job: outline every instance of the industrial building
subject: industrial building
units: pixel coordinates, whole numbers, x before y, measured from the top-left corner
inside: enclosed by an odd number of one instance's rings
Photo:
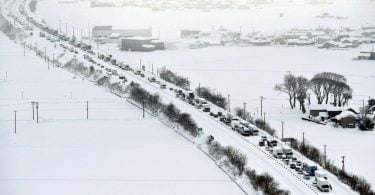
[[[124,38],[121,38],[120,47],[121,50],[126,51],[148,51],[163,50],[165,49],[164,42],[161,41],[155,38],[147,37],[128,37]]]

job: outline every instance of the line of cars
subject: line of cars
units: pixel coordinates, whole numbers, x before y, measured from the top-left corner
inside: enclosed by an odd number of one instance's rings
[[[281,161],[291,169],[301,176],[304,180],[312,180],[312,184],[317,187],[320,191],[325,192],[329,192],[332,188],[328,180],[327,173],[322,170],[318,170],[318,167],[316,165],[303,162],[295,157],[293,154],[293,150],[288,146],[286,144],[282,143],[275,139],[268,139],[267,136],[261,136],[261,139],[258,144],[261,147],[265,147],[265,150],[272,154],[274,158]]]

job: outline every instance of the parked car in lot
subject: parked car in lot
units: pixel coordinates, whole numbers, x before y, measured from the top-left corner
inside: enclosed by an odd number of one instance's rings
[[[295,169],[296,167],[297,166],[293,163],[291,163],[290,166],[291,169]]]
[[[265,142],[263,141],[259,141],[258,145],[261,146],[265,146]]]
[[[160,84],[160,88],[162,89],[166,89],[166,84]]]

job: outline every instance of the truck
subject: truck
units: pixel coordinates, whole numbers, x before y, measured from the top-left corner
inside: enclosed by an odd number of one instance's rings
[[[278,147],[274,147],[273,150],[273,155],[274,157],[280,159],[278,158],[282,158],[283,154],[283,152],[282,148]]]
[[[232,130],[239,131],[239,130],[241,126],[239,119],[236,117],[234,117],[231,121],[231,126]]]
[[[239,133],[241,133],[241,135],[248,136],[252,135],[251,134],[251,131],[248,127],[242,126],[239,128]]]
[[[316,185],[319,190],[323,192],[329,192],[331,187],[330,186],[330,185],[327,179],[323,178],[316,178]]]
[[[323,192],[329,192],[331,188],[331,185],[329,183],[327,173],[321,170],[316,170],[315,173],[315,179],[313,183],[314,184],[315,184],[318,189]]]
[[[288,159],[289,159],[293,157],[293,153],[292,149],[288,146],[284,146],[282,147],[283,153],[286,157]]]
[[[202,105],[203,107],[203,112],[210,112],[210,105],[208,104],[204,104]]]
[[[317,171],[317,166],[315,165],[310,164],[306,163],[303,163],[303,169],[311,176],[315,176],[315,171]]]
[[[185,98],[189,100],[193,100],[195,96],[193,92],[191,91],[185,91],[184,90]]]

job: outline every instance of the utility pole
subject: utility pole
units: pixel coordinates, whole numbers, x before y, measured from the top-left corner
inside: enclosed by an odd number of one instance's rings
[[[305,132],[302,132],[302,136],[303,140],[302,139],[303,142],[302,143],[304,148],[305,144],[305,137],[304,139]]]
[[[45,60],[45,62],[47,58],[46,51],[46,47],[44,47],[44,50]]]
[[[145,118],[145,102],[143,100],[142,104],[143,110],[143,118]]]
[[[16,115],[17,111],[15,109],[14,114],[14,131],[16,135],[17,131],[17,126],[16,122],[17,120],[17,116]]]
[[[154,70],[153,72],[154,68],[153,63],[152,65],[152,74],[154,74]]]
[[[142,66],[141,59],[139,61],[140,70],[142,70]]]
[[[259,116],[258,111],[258,107],[256,107],[256,113],[257,111],[256,118],[260,117]]]
[[[34,106],[35,102],[33,101],[31,102],[32,106],[32,118],[34,121]]]
[[[266,114],[265,111],[263,115],[264,119],[263,117],[264,121],[264,131],[266,128],[266,123],[265,116],[266,118]]]
[[[280,140],[284,141],[284,121],[281,122],[282,126],[282,139]]]
[[[228,112],[231,112],[230,105],[230,94],[228,94]]]
[[[261,110],[260,111],[262,117],[263,109],[263,96],[261,96]]]
[[[198,90],[198,95],[199,97],[201,93],[201,89],[200,85],[201,85],[199,81]]]
[[[39,106],[39,102],[36,102],[36,106],[37,120],[37,124],[39,121],[39,116],[38,112]]]
[[[342,170],[345,171],[345,156],[342,156]]]
[[[65,29],[65,34],[67,37],[68,29],[68,24],[66,22]]]
[[[88,105],[88,101],[86,101],[86,118],[88,121],[88,115],[89,117],[88,112],[88,107],[89,109]]]
[[[362,120],[366,117],[365,104],[365,99],[363,99],[362,102]]]
[[[326,155],[327,157],[326,153],[326,149],[327,145],[324,145],[324,166],[326,169]]]
[[[246,102],[244,102],[243,105],[244,106],[243,109],[243,119],[246,120]]]

